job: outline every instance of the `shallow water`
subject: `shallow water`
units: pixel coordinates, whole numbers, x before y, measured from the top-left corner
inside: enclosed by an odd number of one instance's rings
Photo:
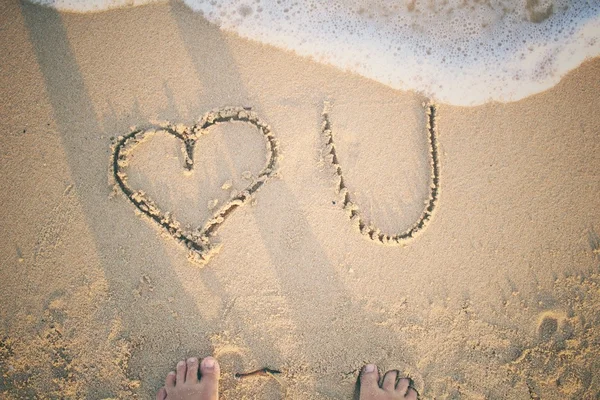
[[[354,72],[398,89],[418,91],[437,101],[457,105],[475,105],[493,101],[514,101],[545,90],[555,85],[564,75],[587,59],[600,54],[600,0],[376,0],[336,0],[327,2],[290,0],[183,0],[188,6],[222,28],[250,39],[256,40]],[[34,0],[63,11],[92,12],[153,2],[149,0]]]

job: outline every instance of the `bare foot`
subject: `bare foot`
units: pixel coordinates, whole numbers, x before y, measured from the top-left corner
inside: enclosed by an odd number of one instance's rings
[[[360,380],[360,400],[394,400],[399,399],[414,400],[418,400],[418,394],[416,390],[410,386],[410,380],[406,378],[399,379],[399,372],[395,370],[387,371],[380,386],[379,383],[379,373],[376,366],[372,364],[368,364],[363,369]]]
[[[158,390],[156,397],[157,400],[218,400],[218,384],[220,372],[220,368],[218,362],[212,357],[205,357],[200,364],[200,379],[198,376],[199,363],[197,358],[191,358],[186,361],[180,361],[177,365],[176,372],[171,371],[166,377],[165,386]]]

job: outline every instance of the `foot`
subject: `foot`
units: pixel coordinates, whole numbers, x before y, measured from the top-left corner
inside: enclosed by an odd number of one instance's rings
[[[220,373],[220,369],[219,365],[215,359],[211,357],[205,357],[199,365],[198,358],[191,358],[186,361],[180,361],[177,365],[176,372],[171,371],[167,376],[165,382],[165,386],[158,390],[156,397],[157,400],[218,400],[218,384]],[[199,368],[201,377],[197,377]]]
[[[363,369],[361,373],[360,384],[360,400],[394,400],[399,399],[414,400],[418,400],[418,394],[416,390],[410,386],[410,379],[404,378],[399,379],[399,372],[395,370],[388,371],[386,372],[380,385],[379,373],[376,366],[372,364],[368,364]]]

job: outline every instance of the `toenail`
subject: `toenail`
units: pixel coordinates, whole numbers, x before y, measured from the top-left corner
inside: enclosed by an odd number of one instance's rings
[[[371,364],[367,364],[365,367],[365,371],[366,373],[370,373],[375,371],[375,365]]]
[[[177,374],[173,371],[171,371],[167,374],[170,375],[175,375]]]
[[[197,362],[197,358],[193,357],[188,359],[188,363],[192,364]]]
[[[213,369],[215,365],[215,360],[213,359],[206,359],[204,363],[204,367],[208,369]]]
[[[183,361],[179,361],[177,365],[179,367],[181,367],[185,365],[185,362]]]

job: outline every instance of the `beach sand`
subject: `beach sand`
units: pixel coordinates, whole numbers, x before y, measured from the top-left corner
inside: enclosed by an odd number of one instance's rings
[[[432,216],[411,240],[385,244],[362,234],[350,218],[323,129],[323,108],[327,101],[336,156],[349,196],[364,220],[391,236],[408,230],[419,219],[430,196],[432,170],[428,99],[225,33],[178,2],[90,14],[66,14],[24,2],[0,2],[0,128],[0,227],[0,399],[47,398],[98,399],[152,398],[175,363],[184,357],[214,354],[222,364],[223,399],[353,399],[359,368],[371,361],[383,370],[395,368],[412,378],[423,399],[596,399],[600,391],[600,140],[600,59],[587,61],[550,90],[517,102],[468,108],[435,104],[435,136],[439,187]],[[249,107],[269,128],[276,143],[276,166],[263,185],[221,222],[210,242],[215,249],[205,263],[194,262],[185,246],[132,204],[115,182],[112,157],[119,138],[138,128],[171,123],[184,133],[210,111],[227,107]],[[192,170],[185,170],[181,140],[159,129],[131,147],[118,172],[127,173],[129,187],[141,190],[186,231],[200,227],[239,192],[255,184],[273,148],[251,123],[227,122],[198,133]],[[281,373],[236,379],[234,375],[267,367]]]

